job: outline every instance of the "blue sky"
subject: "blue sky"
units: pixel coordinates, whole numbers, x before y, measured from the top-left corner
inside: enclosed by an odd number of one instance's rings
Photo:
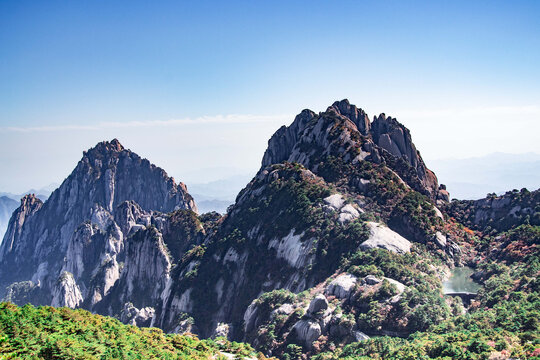
[[[303,108],[322,111],[335,100],[347,98],[373,115],[383,112],[396,117],[411,129],[415,141],[426,158],[466,157],[494,152],[540,152],[538,134],[540,125],[540,1],[196,1],[191,2],[105,1],[0,1],[0,165],[9,175],[0,180],[0,191],[22,191],[29,186],[38,187],[67,176],[84,149],[101,140],[117,137],[127,146],[160,165],[181,180],[202,169],[229,167],[249,172],[257,167],[269,136],[282,124],[287,124]]]

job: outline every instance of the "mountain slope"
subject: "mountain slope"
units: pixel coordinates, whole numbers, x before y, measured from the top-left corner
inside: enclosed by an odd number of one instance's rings
[[[173,269],[171,288],[156,316],[156,324],[170,331],[182,331],[178,323],[183,316],[192,316],[195,324],[190,328],[205,337],[218,333],[233,339],[247,341],[266,353],[288,359],[313,356],[347,344],[365,340],[374,335],[406,336],[417,331],[454,326],[454,321],[468,321],[457,317],[467,306],[475,311],[479,308],[461,303],[460,298],[444,297],[441,285],[452,266],[465,263],[480,267],[476,262],[484,256],[484,249],[472,245],[479,236],[440,210],[451,209],[444,186],[439,186],[433,173],[426,168],[406,129],[394,119],[380,115],[370,124],[363,111],[341,100],[319,115],[305,109],[290,126],[279,129],[270,141],[259,172],[240,194],[215,232],[209,232],[201,245]],[[480,303],[492,306],[500,303],[496,286],[479,295]],[[477,336],[488,339],[490,330],[502,324],[493,321]],[[478,353],[471,349],[468,354],[481,357],[496,350],[481,348]],[[534,305],[525,307],[527,317],[534,316]],[[471,340],[461,327],[455,335]],[[522,343],[513,345],[514,351],[526,351]],[[427,356],[419,342],[417,352],[418,356]],[[477,316],[490,316],[494,310],[489,309]],[[528,286],[521,289],[534,294],[534,288]],[[376,352],[366,352],[366,356],[381,356]],[[535,243],[533,234],[529,240],[518,240]],[[510,242],[518,235],[508,235]]]
[[[425,166],[406,129],[395,120],[381,115],[370,124],[364,112],[345,101],[335,103],[320,115],[305,109],[288,128],[282,126],[271,139],[259,172],[240,194],[214,234],[209,233],[197,253],[179,263],[172,273],[173,283],[161,309],[156,310],[157,325],[169,331],[178,331],[177,318],[185,312],[194,318],[196,330],[204,337],[219,331],[234,339],[249,341],[269,354],[283,354],[290,343],[300,344],[308,351],[321,351],[328,343],[315,347],[314,342],[321,335],[339,343],[348,343],[367,333],[377,335],[390,333],[402,335],[427,328],[431,321],[439,322],[449,315],[450,309],[441,299],[441,277],[446,265],[460,262],[460,248],[451,237],[446,236],[446,227],[453,229],[454,225],[446,223],[435,204],[443,205],[449,196],[437,183],[436,178]],[[394,300],[378,323],[358,319],[383,306],[390,298]],[[321,318],[308,308],[315,305],[321,296],[325,299],[319,301],[327,312]],[[365,298],[362,292],[353,292],[351,288],[362,284],[362,291],[381,293],[373,298]],[[422,304],[421,310],[407,312],[406,308],[413,302]],[[354,321],[339,326],[342,313]],[[281,324],[274,323],[272,309],[278,312]],[[372,308],[353,304],[374,301]],[[350,282],[346,290],[341,290],[343,278]],[[380,261],[393,263],[394,268],[381,266]],[[339,285],[329,288],[325,285],[335,280]],[[330,305],[327,298],[333,298],[337,301]],[[333,331],[329,325],[336,322]]]
[[[46,307],[35,308],[29,305],[21,308],[5,303],[0,303],[0,355],[7,358],[55,359],[205,359],[227,359],[233,356],[238,359],[253,359],[257,355],[249,346],[236,343],[232,344],[224,340],[200,340],[192,335],[168,335],[157,329],[145,329],[121,324],[118,320],[91,314],[88,311]],[[257,358],[264,359],[260,353]]]

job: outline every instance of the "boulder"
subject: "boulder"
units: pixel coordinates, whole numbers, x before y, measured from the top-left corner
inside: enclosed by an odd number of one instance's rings
[[[368,179],[359,178],[359,179],[353,182],[353,185],[357,188],[359,192],[363,193],[364,192],[368,189],[368,185],[372,182]]]
[[[313,298],[309,304],[308,313],[309,314],[313,315],[325,310],[328,308],[328,303],[326,298],[323,294],[319,294]]]
[[[335,279],[330,283],[326,289],[326,294],[330,295],[335,296],[340,299],[345,299],[349,297],[357,281],[357,277],[353,275],[349,274],[342,274]]]
[[[370,337],[365,334],[364,333],[359,331],[355,331],[354,334],[356,341],[364,341],[370,339]]]
[[[369,285],[374,285],[378,284],[383,281],[379,279],[373,275],[366,275],[368,276],[364,277],[364,282]]]
[[[360,213],[359,212],[353,205],[349,204],[346,204],[348,205],[343,206],[340,213],[338,220],[341,224],[351,221],[359,217]]]
[[[402,254],[410,252],[411,244],[409,241],[400,235],[382,224],[373,222],[368,222],[368,226],[370,231],[370,237],[360,245],[360,248],[365,250],[375,248],[381,248],[395,253]]]
[[[300,320],[295,324],[293,328],[299,340],[309,349],[311,349],[314,341],[316,341],[322,333],[320,325],[316,321],[312,320]]]
[[[289,315],[294,311],[294,307],[292,304],[286,303],[272,311],[272,317],[275,317],[279,315]]]
[[[342,208],[345,202],[342,195],[340,194],[334,194],[325,198],[324,201],[327,205],[331,207],[335,210],[338,210]]]

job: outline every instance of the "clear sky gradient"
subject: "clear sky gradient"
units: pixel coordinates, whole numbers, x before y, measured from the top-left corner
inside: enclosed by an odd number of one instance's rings
[[[0,5],[0,191],[20,192],[64,179],[76,164],[83,150],[102,140],[116,138],[181,180],[204,181],[226,176],[235,171],[256,171],[268,138],[281,124],[287,124],[304,108],[322,111],[335,100],[346,98],[373,115],[384,112],[395,117],[411,129],[415,143],[426,159],[476,156],[498,151],[515,153],[540,151],[540,1],[297,1],[43,1],[5,0]]]

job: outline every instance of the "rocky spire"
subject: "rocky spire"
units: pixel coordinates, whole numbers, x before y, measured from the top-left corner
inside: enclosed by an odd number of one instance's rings
[[[367,135],[370,129],[370,123],[368,115],[366,114],[364,110],[358,108],[354,105],[350,104],[348,98],[343,100],[334,102],[327,110],[328,111],[334,110],[339,114],[344,116],[350,119],[357,127],[359,132],[364,135]]]
[[[115,221],[115,213],[120,205],[127,201],[133,201],[140,209],[137,216],[144,225],[138,225],[137,229],[152,225],[149,219],[154,211],[165,213],[181,209],[197,211],[193,198],[188,194],[184,184],[175,182],[165,171],[122,146],[118,140],[102,142],[85,152],[74,170],[44,204],[32,194],[21,199],[21,206],[12,217],[6,239],[0,248],[0,298],[6,286],[14,282],[32,280],[45,294],[40,298],[43,303],[51,303],[50,296],[54,295],[54,304],[79,304],[85,292],[83,287],[80,294],[73,293],[79,279],[65,274],[58,280],[65,262],[76,256],[87,260],[101,254],[105,257],[94,262],[99,265],[107,259],[111,259],[123,250],[123,241],[135,223],[123,224],[125,235]],[[84,246],[93,236],[95,245],[90,246],[93,255],[75,254],[78,250],[84,251]],[[81,264],[75,264],[68,269],[79,269]],[[82,224],[86,232],[76,231]],[[106,269],[110,274],[106,275],[111,278],[112,270]],[[58,284],[62,285],[63,289],[55,289]],[[77,237],[83,239],[77,243]]]
[[[434,173],[428,169],[412,141],[412,138],[409,129],[392,117],[388,117],[383,113],[374,118],[370,132],[375,144],[387,151],[395,157],[404,159],[416,172],[419,179],[424,187],[434,199],[437,197],[438,187],[437,179]]]
[[[262,164],[263,167],[288,160],[293,150],[307,125],[317,116],[312,110],[305,109],[299,114],[295,118],[293,122],[290,126],[283,126],[276,131],[268,142],[268,147],[263,157]]]
[[[21,243],[18,240],[21,236],[23,225],[27,219],[33,216],[36,212],[40,210],[43,204],[42,201],[33,194],[28,194],[21,199],[19,208],[15,210],[9,222],[8,227],[1,245],[0,248],[0,262],[2,262],[6,254],[7,254],[13,250],[14,245]]]

